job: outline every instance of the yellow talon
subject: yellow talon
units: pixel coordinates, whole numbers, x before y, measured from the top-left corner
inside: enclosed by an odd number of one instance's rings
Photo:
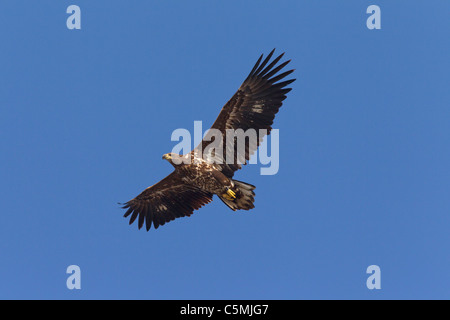
[[[237,198],[236,197],[236,195],[234,191],[230,189],[228,189],[227,192],[228,196],[229,196],[233,199]]]
[[[230,189],[228,189],[226,193],[222,194],[223,198],[224,198],[229,201],[233,201],[236,199],[236,195],[235,192]]]
[[[228,197],[228,193],[227,195],[226,193],[222,195],[222,197],[229,201],[233,201],[233,197],[232,199],[229,195]]]

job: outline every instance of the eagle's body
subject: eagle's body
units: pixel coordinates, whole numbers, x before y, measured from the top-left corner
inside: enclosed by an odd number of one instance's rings
[[[179,155],[170,153],[163,156],[163,158],[169,161],[175,168],[175,174],[181,177],[181,181],[192,188],[197,188],[207,193],[216,195],[233,210],[242,209],[249,209],[253,208],[254,195],[253,190],[256,188],[252,185],[241,182],[228,177],[222,173],[220,166],[214,163],[209,162],[201,157],[199,157],[193,152],[182,157],[185,159],[191,159],[185,163],[176,164],[172,162],[173,157],[179,157]]]
[[[201,158],[196,158],[190,163],[186,164],[174,165],[176,171],[182,176],[181,180],[187,184],[193,186],[201,186],[201,189],[210,193],[219,195],[227,191],[226,189],[232,186],[231,180],[223,174],[217,169],[216,165],[209,163],[205,160]]]
[[[264,136],[264,128],[269,135],[273,120],[287,94],[292,89],[284,87],[296,80],[292,79],[282,82],[277,82],[293,72],[292,70],[276,75],[289,61],[283,63],[275,67],[284,54],[279,56],[268,64],[274,52],[273,50],[261,64],[261,56],[247,78],[236,93],[223,108],[211,129],[218,131],[225,137],[225,132],[230,129],[234,130],[241,129],[245,131],[253,128],[258,133],[256,140],[245,146],[244,154],[239,154],[235,139],[224,139],[220,145],[223,152],[215,152],[212,158],[219,161],[211,161],[211,158],[201,156],[211,140],[205,139],[191,152],[183,156],[172,153],[165,154],[163,158],[171,163],[175,169],[171,174],[156,184],[146,189],[135,198],[125,203],[124,208],[128,209],[124,216],[128,218],[131,214],[130,225],[139,217],[138,224],[139,229],[145,224],[148,231],[153,223],[155,229],[169,221],[179,217],[190,216],[195,210],[212,201],[213,195],[217,195],[231,210],[248,210],[254,208],[254,186],[250,184],[233,179],[234,172],[241,168],[242,163],[246,164],[252,154],[256,151]],[[233,159],[223,159],[228,150],[234,149]]]

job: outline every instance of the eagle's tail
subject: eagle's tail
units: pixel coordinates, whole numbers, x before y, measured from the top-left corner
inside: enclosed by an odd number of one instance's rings
[[[253,185],[240,181],[232,179],[234,186],[231,190],[235,197],[231,197],[226,195],[219,195],[219,197],[228,207],[234,211],[239,210],[249,210],[254,208],[254,199],[255,193],[252,191],[256,188]]]

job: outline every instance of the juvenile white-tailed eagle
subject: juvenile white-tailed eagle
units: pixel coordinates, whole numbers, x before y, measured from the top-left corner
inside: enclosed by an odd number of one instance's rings
[[[291,60],[284,62],[276,66],[284,54],[280,55],[271,62],[274,50],[262,61],[262,54],[248,76],[235,94],[225,105],[211,128],[218,130],[222,133],[223,140],[221,144],[225,156],[227,149],[234,148],[237,152],[237,143],[231,139],[225,139],[227,129],[241,129],[245,131],[249,129],[255,129],[258,135],[256,140],[245,145],[245,155],[234,151],[234,159],[220,163],[212,162],[198,155],[211,142],[203,140],[198,147],[186,155],[182,156],[172,153],[165,154],[163,158],[171,163],[175,169],[170,175],[154,185],[146,189],[135,198],[125,203],[123,208],[127,210],[124,217],[131,216],[129,221],[131,225],[137,218],[139,230],[145,224],[148,231],[153,223],[155,229],[176,218],[189,216],[197,209],[210,202],[215,194],[232,210],[248,210],[254,208],[255,186],[233,179],[234,172],[241,168],[241,163],[245,164],[258,147],[266,133],[270,134],[274,118],[291,88],[285,88],[296,79],[279,82],[295,70],[291,70],[279,73]],[[184,162],[179,159],[189,160]]]

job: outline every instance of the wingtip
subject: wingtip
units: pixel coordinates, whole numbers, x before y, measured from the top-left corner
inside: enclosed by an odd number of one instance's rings
[[[129,202],[123,203],[118,202],[117,204],[123,209],[129,208],[130,206]]]

